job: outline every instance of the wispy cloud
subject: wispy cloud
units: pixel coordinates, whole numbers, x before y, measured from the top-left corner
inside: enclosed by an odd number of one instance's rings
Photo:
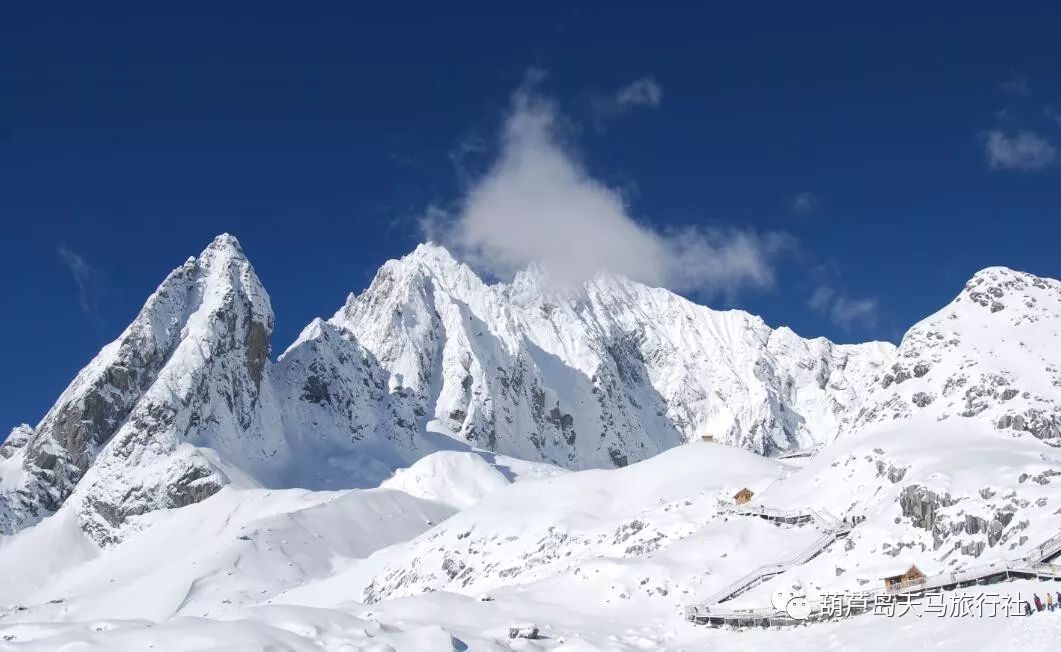
[[[659,229],[634,219],[621,193],[594,178],[557,132],[563,123],[554,103],[540,94],[531,82],[516,90],[501,133],[499,153],[491,168],[471,186],[455,211],[433,209],[424,220],[425,234],[452,248],[465,259],[499,277],[506,277],[533,261],[542,261],[563,280],[578,281],[606,269],[645,283],[666,286],[679,291],[732,292],[742,288],[771,286],[774,280],[775,259],[792,244],[792,238],[781,232],[761,232],[745,227]]]
[[[792,211],[798,216],[808,216],[815,212],[820,207],[821,202],[817,196],[813,193],[806,191],[798,194],[793,197],[791,204]]]
[[[651,77],[643,77],[618,90],[614,98],[616,106],[629,108],[638,107],[657,107],[661,104],[663,93],[661,86]]]
[[[1006,132],[1000,129],[993,129],[982,133],[980,137],[983,145],[987,163],[991,169],[1030,171],[1040,170],[1051,164],[1055,159],[1056,151],[1052,144],[1044,137],[1033,131]]]
[[[1000,84],[999,89],[1005,94],[1021,97],[1031,95],[1031,90],[1028,75],[1014,75]]]
[[[820,285],[814,291],[808,301],[808,305],[817,312],[826,316],[833,322],[845,330],[849,330],[856,326],[863,326],[870,327],[875,326],[878,320],[879,306],[878,300],[874,298],[855,298],[840,292],[827,285]]]
[[[661,105],[663,97],[663,89],[652,77],[648,76],[637,79],[609,94],[598,94],[592,96],[593,107],[598,120],[625,113],[637,108],[656,108]]]
[[[86,314],[94,317],[98,316],[98,305],[99,295],[102,288],[102,275],[98,270],[87,263],[83,256],[62,244],[57,251],[60,258],[69,271],[77,287],[79,305]]]
[[[448,157],[457,175],[458,180],[462,185],[466,185],[482,174],[482,163],[489,150],[488,143],[479,131],[472,130],[465,133],[449,151]]]
[[[999,85],[999,90],[1012,98],[1005,107],[994,113],[999,126],[980,132],[979,138],[984,150],[986,164],[994,170],[1033,171],[1040,170],[1052,164],[1056,157],[1056,150],[1049,138],[1027,126],[1041,121],[1030,108],[1032,92],[1028,77],[1024,75],[1015,75]],[[1061,126],[1061,116],[1054,112],[1049,105],[1040,112]]]

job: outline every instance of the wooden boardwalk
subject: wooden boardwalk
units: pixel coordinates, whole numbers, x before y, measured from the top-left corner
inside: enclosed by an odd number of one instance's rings
[[[806,563],[820,554],[837,540],[846,536],[850,531],[852,526],[838,520],[828,512],[812,510],[806,511],[786,511],[748,505],[741,505],[730,510],[735,514],[760,518],[781,524],[800,525],[815,523],[822,532],[821,536],[797,556],[791,559],[762,566],[733,582],[711,596],[705,604],[716,604],[730,600],[792,568]]]
[[[811,600],[810,616],[805,619],[797,619],[772,607],[749,609],[727,609],[720,605],[777,576],[818,556],[836,540],[847,535],[852,526],[820,511],[791,512],[744,505],[732,510],[736,514],[758,517],[786,524],[818,523],[824,534],[798,556],[792,559],[762,566],[717,592],[702,604],[685,607],[685,617],[692,622],[713,627],[754,627],[793,626],[836,619],[823,602]],[[857,602],[858,608],[846,611],[845,616],[853,616],[872,611],[878,596],[922,595],[928,592],[941,591],[1022,579],[1033,579],[1061,581],[1061,567],[1046,563],[1061,555],[1061,533],[1030,550],[1026,558],[965,569],[961,571],[930,576],[917,583],[894,589],[881,589],[850,594],[864,599]]]

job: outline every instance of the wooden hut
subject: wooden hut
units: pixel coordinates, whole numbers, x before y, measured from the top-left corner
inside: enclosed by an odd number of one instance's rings
[[[754,493],[749,489],[747,488],[743,488],[734,495],[734,501],[736,505],[741,505],[746,503],[750,501]]]
[[[710,443],[714,442],[714,436],[711,434],[703,434],[701,437],[701,441],[705,443]]]
[[[886,590],[900,590],[923,583],[926,577],[924,573],[917,568],[916,565],[911,565],[908,570],[901,574],[884,578],[884,582]]]

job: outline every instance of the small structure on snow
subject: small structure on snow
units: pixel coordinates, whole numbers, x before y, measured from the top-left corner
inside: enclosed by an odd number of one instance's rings
[[[897,575],[883,578],[886,590],[899,590],[924,583],[926,577],[924,573],[917,568],[916,565],[911,565],[904,573]]]
[[[749,502],[754,495],[752,491],[746,487],[743,488],[734,495],[734,501],[736,505],[741,505]]]
[[[714,441],[714,435],[712,434],[705,434],[701,435],[701,441],[705,443],[713,443]]]
[[[526,624],[514,624],[509,627],[509,638],[512,639],[520,638],[525,639],[537,639],[539,636],[539,631],[537,626],[528,623]]]

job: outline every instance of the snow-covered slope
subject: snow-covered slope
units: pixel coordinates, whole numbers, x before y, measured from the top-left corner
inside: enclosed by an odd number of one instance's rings
[[[880,587],[881,578],[903,572],[913,564],[927,574],[950,572],[997,562],[1024,559],[1038,544],[1061,533],[1061,494],[1056,490],[1061,471],[1061,452],[1030,436],[1016,438],[995,429],[989,420],[956,417],[940,422],[926,415],[915,415],[911,419],[872,426],[837,441],[803,468],[758,497],[755,504],[782,509],[827,509],[840,516],[864,518],[844,541],[829,548],[824,554],[727,604],[732,607],[769,605],[772,592],[800,580],[807,591],[856,591]],[[759,565],[786,559],[775,557],[761,560]]]
[[[701,600],[758,565],[795,556],[821,535],[814,527],[779,527],[757,518],[735,515],[725,510],[737,488],[751,487],[761,502],[778,505],[826,502],[836,508],[840,495],[869,495],[862,505],[869,518],[851,533],[852,549],[837,544],[823,556],[739,598],[733,605],[763,606],[777,585],[799,581],[810,591],[866,588],[860,578],[878,578],[912,562],[934,572],[916,543],[892,557],[886,545],[892,533],[917,531],[909,522],[888,527],[894,495],[874,496],[869,474],[852,474],[823,455],[803,470],[732,447],[694,443],[622,469],[581,471],[499,487],[461,512],[390,489],[331,492],[224,490],[196,505],[142,516],[136,536],[101,552],[61,513],[7,540],[21,549],[0,548],[5,575],[36,546],[53,545],[48,559],[77,557],[52,570],[43,585],[26,585],[17,572],[0,589],[3,604],[20,603],[0,610],[0,634],[32,649],[55,649],[64,642],[80,641],[100,649],[197,649],[235,645],[280,649],[511,650],[579,650],[820,649],[827,642],[843,641],[855,649],[874,649],[867,640],[906,641],[911,649],[1008,649],[1058,644],[1057,627],[1002,619],[890,619],[869,615],[851,621],[769,632],[710,630],[682,621],[681,607]],[[949,474],[960,487],[992,474],[1002,483],[1007,474],[992,471],[992,459],[1015,471],[1035,465],[1033,451],[1052,450],[1030,437],[1024,448],[999,460],[999,436],[992,430],[961,455],[946,455],[960,435],[943,435],[937,446],[886,430],[865,437],[884,440],[895,459],[925,459],[923,475]],[[546,638],[533,642],[507,639],[510,625],[533,622]],[[995,593],[1043,591],[1042,585],[1027,583],[991,587]],[[845,439],[834,445],[845,456],[865,444]],[[1047,516],[1035,525],[1036,533],[1058,525],[1058,516]],[[1029,499],[1049,497],[1048,487],[1037,486]],[[474,453],[446,453],[441,458],[482,458]]]
[[[764,454],[829,442],[854,419],[866,390],[878,383],[894,351],[890,344],[839,346],[822,339],[804,340],[786,328],[770,329],[760,319],[740,311],[715,312],[670,293],[604,274],[578,287],[553,285],[544,269],[534,265],[507,284],[488,285],[441,247],[423,244],[405,258],[386,262],[366,292],[349,299],[330,321],[314,320],[275,363],[268,359],[273,318],[269,298],[236,240],[225,234],[168,276],[129,327],[82,371],[36,428],[19,426],[0,449],[0,532],[14,532],[53,512],[70,499],[82,528],[101,544],[117,542],[129,518],[154,510],[193,504],[226,486],[327,489],[376,486],[396,470],[438,450],[482,450],[571,469],[621,467],[705,435]]]
[[[0,540],[0,593],[4,604],[34,605],[47,620],[79,620],[108,617],[163,619],[178,615],[212,615],[263,601],[290,588],[329,575],[338,560],[365,557],[379,548],[406,540],[454,514],[454,509],[437,502],[415,498],[403,492],[383,489],[330,492],[247,490],[225,488],[209,499],[183,509],[157,511],[135,519],[135,535],[101,552],[81,530],[66,508],[37,526]],[[46,571],[25,562],[36,552],[51,566]]]
[[[668,451],[647,461],[614,470],[591,470],[513,485],[493,493],[407,544],[394,546],[319,583],[309,585],[281,598],[286,602],[332,605],[348,601],[352,590],[357,598],[369,603],[429,591],[449,591],[475,596],[506,586],[527,584],[545,578],[564,576],[594,584],[606,580],[615,583],[598,598],[617,599],[623,591],[645,592],[679,602],[689,598],[689,588],[700,585],[699,577],[711,568],[708,559],[744,558],[741,547],[754,541],[783,553],[791,544],[796,550],[810,542],[804,532],[779,541],[772,525],[748,519],[705,533],[705,526],[719,519],[720,506],[731,503],[733,494],[745,486],[759,492],[779,479],[785,465],[740,449],[714,444],[694,443]],[[639,573],[654,580],[640,584],[631,579]],[[667,564],[657,559],[665,554]]]
[[[411,495],[444,503],[460,510],[471,506],[486,496],[519,480],[548,478],[565,473],[563,469],[554,466],[515,459],[488,453],[470,453],[454,451],[441,451],[424,457],[408,468],[396,470],[394,476],[382,483],[380,487],[403,491]]]

